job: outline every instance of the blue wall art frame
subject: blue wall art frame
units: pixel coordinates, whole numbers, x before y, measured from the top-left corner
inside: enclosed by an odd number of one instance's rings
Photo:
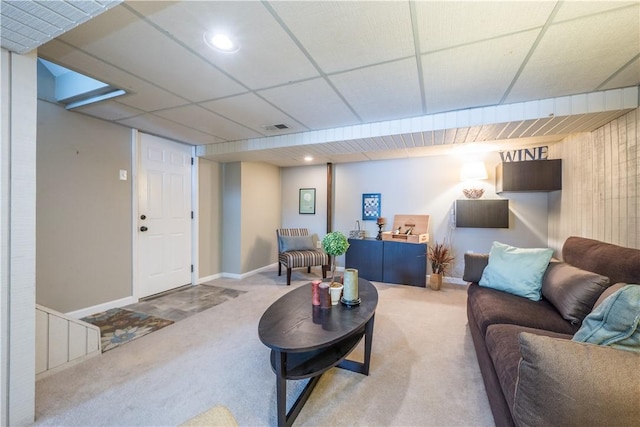
[[[381,214],[381,193],[366,193],[362,195],[362,220],[376,220]]]

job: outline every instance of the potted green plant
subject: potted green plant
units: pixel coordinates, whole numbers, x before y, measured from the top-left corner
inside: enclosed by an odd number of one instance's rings
[[[328,255],[332,257],[331,264],[331,284],[333,284],[335,279],[336,257],[344,254],[350,245],[346,236],[339,231],[334,231],[325,235],[322,241],[322,245],[323,249]]]
[[[452,254],[450,249],[446,243],[439,243],[436,241],[434,245],[429,247],[427,256],[432,268],[432,274],[429,281],[430,287],[435,290],[439,290],[441,288],[442,278],[449,270],[451,265],[455,258]]]

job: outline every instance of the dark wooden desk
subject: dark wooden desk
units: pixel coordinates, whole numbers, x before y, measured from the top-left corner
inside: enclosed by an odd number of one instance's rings
[[[311,284],[302,286],[284,295],[270,306],[261,317],[258,328],[260,340],[271,349],[271,364],[276,376],[277,406],[278,426],[290,426],[293,422],[306,402],[322,373],[335,366],[367,375],[369,371],[374,318],[378,300],[377,290],[369,281],[360,278],[358,284],[360,297],[362,302],[359,306],[348,308],[340,303],[329,309],[322,309],[312,305]],[[286,380],[306,379],[311,379],[287,414],[286,410]],[[345,359],[365,336],[365,354],[363,363]]]

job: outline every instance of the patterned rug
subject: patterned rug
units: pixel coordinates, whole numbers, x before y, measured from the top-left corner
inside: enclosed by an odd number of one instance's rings
[[[152,316],[145,314],[119,308],[115,308],[80,319],[99,327],[101,331],[102,352],[107,351],[169,325],[173,324],[173,321]]]

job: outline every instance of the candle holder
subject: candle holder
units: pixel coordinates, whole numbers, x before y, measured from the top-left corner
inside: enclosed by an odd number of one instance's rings
[[[378,232],[376,239],[377,240],[382,240],[382,230],[385,224],[385,218],[380,217],[378,218],[377,219],[377,224],[379,229]]]
[[[350,308],[359,305],[361,301],[359,297],[358,286],[358,269],[348,268],[344,270],[344,277],[343,292],[342,297],[340,300],[344,305]]]

